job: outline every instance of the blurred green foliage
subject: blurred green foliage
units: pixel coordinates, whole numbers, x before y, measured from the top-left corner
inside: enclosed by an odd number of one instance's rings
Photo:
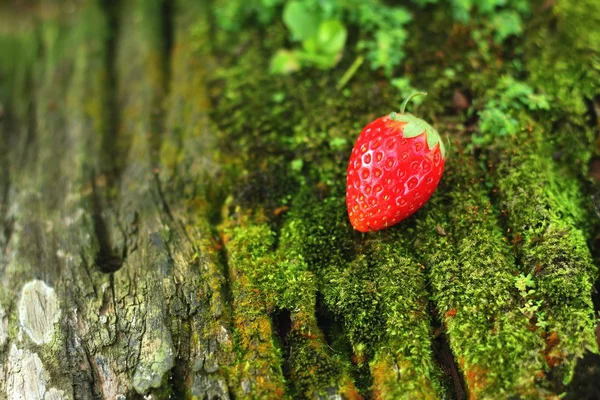
[[[289,74],[305,67],[332,68],[340,61],[347,46],[348,32],[355,33],[351,44],[354,50],[366,59],[373,70],[379,70],[392,79],[406,56],[404,48],[409,36],[407,26],[413,19],[412,7],[425,7],[432,4],[447,3],[449,16],[458,23],[471,27],[473,37],[484,49],[488,46],[483,42],[489,37],[499,44],[512,35],[521,35],[523,28],[523,18],[530,14],[529,0],[413,0],[404,6],[393,6],[381,0],[296,0],[292,1],[278,0],[224,0],[216,9],[217,24],[220,28],[230,31],[237,31],[249,20],[265,25],[277,19],[281,20],[289,31],[290,48],[275,49],[270,68],[271,72],[277,74]],[[407,88],[408,82],[396,79],[394,86],[399,85],[402,92]]]
[[[301,42],[301,47],[290,50],[279,50],[274,57],[270,70],[274,73],[287,73],[292,72],[304,66],[314,66],[325,69],[335,66],[340,59],[346,44],[347,27],[357,27],[360,33],[356,45],[357,50],[364,54],[373,69],[381,69],[390,77],[394,67],[398,66],[404,57],[403,47],[408,35],[403,26],[411,20],[411,14],[403,7],[391,7],[377,1],[371,2],[362,2],[354,0],[338,1],[296,0],[298,1],[287,2],[283,8],[282,19],[290,34],[291,42]]]
[[[291,50],[280,49],[273,57],[270,70],[274,73],[288,73],[297,70],[304,65],[310,65],[325,69],[333,67],[339,59],[346,42],[347,31],[344,25],[337,19],[325,19],[324,14],[300,1],[293,1],[286,4],[283,14],[283,20],[290,32],[293,40],[301,42],[303,48]]]

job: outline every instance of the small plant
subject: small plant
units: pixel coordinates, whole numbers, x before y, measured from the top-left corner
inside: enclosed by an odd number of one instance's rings
[[[492,142],[495,136],[501,136],[514,135],[519,131],[520,127],[514,114],[518,110],[526,109],[530,111],[541,110],[550,110],[550,104],[548,98],[542,94],[536,94],[532,88],[525,83],[517,81],[513,78],[509,76],[505,76],[500,79],[497,87],[492,92],[489,100],[478,114],[480,118],[479,126],[480,130],[479,134],[472,136],[473,144],[478,145],[486,145]]]
[[[275,50],[270,63],[270,72],[274,74],[290,74],[304,68],[330,69],[340,61],[347,46],[348,31],[351,27],[356,34],[356,60],[338,86],[342,88],[365,60],[372,70],[382,71],[394,87],[398,87],[403,97],[413,91],[407,79],[397,77],[398,68],[405,59],[405,44],[409,38],[407,26],[414,18],[408,6],[392,6],[381,0],[291,0],[217,0],[218,5],[215,9],[215,17],[219,27],[228,31],[238,31],[248,20],[265,26],[279,18],[289,31],[292,46]],[[489,42],[501,43],[509,37],[521,34],[523,29],[523,20],[530,12],[528,0],[450,0],[451,17],[457,22],[470,26],[473,38],[483,54],[491,55]],[[512,132],[515,128],[516,122],[501,117],[499,112],[491,112],[489,130],[501,126]],[[433,4],[440,4],[441,0],[412,0],[412,4],[422,7]]]
[[[287,74],[298,70],[304,66],[313,66],[323,69],[332,68],[339,60],[346,43],[347,31],[344,25],[338,19],[327,19],[325,13],[317,8],[311,7],[304,2],[294,1],[286,4],[283,14],[283,20],[290,32],[293,40],[301,43],[301,48],[289,50],[281,49],[274,55],[271,62],[270,71],[277,74]]]
[[[522,34],[523,27],[522,18],[530,13],[530,5],[528,0],[451,0],[452,10],[453,16],[456,21],[463,23],[475,22],[483,32],[490,32],[497,43],[501,43],[510,36]],[[437,0],[433,1],[423,0],[426,2],[437,2]]]
[[[342,1],[326,1],[298,0],[287,3],[283,9],[282,20],[290,32],[292,42],[300,42],[301,48],[281,49],[275,53],[271,63],[271,73],[288,74],[306,66],[328,69],[336,65],[339,60],[346,45],[347,31],[346,24],[358,27],[360,34],[355,47],[369,63],[373,70],[382,69],[387,76],[392,77],[394,68],[398,66],[405,57],[403,49],[408,34],[404,27],[411,19],[410,13],[404,7],[391,7],[377,1],[366,3],[358,0]]]
[[[255,18],[260,24],[265,25],[270,24],[277,15],[279,6],[285,0],[217,0],[214,8],[216,22],[219,28],[232,32],[239,31],[248,20]]]
[[[535,301],[533,298],[536,292],[535,287],[535,283],[531,273],[527,275],[521,274],[515,278],[515,286],[519,291],[520,295],[524,302],[524,306],[519,309],[529,319],[536,317],[536,326],[544,330],[548,323],[545,319],[545,312],[538,312],[544,300],[539,300]]]

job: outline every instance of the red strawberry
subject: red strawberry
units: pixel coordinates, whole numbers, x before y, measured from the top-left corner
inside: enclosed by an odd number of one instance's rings
[[[426,93],[415,93],[405,101],[399,114],[394,112],[370,123],[361,132],[354,146],[347,171],[347,189],[346,200],[350,221],[355,229],[362,232],[380,230],[393,225],[413,214],[429,199],[437,187],[443,173],[445,160],[445,149],[437,131],[423,120],[403,111],[407,103],[414,95]]]

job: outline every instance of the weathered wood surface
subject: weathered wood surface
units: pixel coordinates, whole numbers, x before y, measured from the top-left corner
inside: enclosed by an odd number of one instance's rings
[[[218,2],[139,0],[112,2],[46,3],[28,10],[0,4],[0,399],[239,398],[483,398],[555,398],[562,393],[577,399],[597,392],[598,370],[595,311],[592,299],[597,272],[592,252],[599,225],[590,197],[594,187],[587,175],[598,127],[590,114],[600,95],[600,42],[596,36],[583,40],[580,33],[598,27],[600,10],[593,0],[586,7],[564,0],[532,19],[524,45],[527,82],[556,100],[548,112],[514,111],[522,130],[516,137],[499,137],[486,152],[468,145],[477,122],[456,123],[461,117],[450,105],[454,89],[467,89],[482,101],[496,95],[491,87],[511,66],[481,66],[459,54],[451,57],[471,78],[430,81],[432,104],[418,110],[451,137],[451,156],[440,188],[424,209],[398,227],[364,236],[351,230],[345,211],[345,164],[355,136],[365,123],[392,108],[399,98],[388,84],[363,69],[342,93],[334,87],[345,66],[329,72],[311,71],[287,78],[266,75],[270,52],[285,40],[284,28],[276,24],[265,31],[251,28],[235,36],[214,28],[212,13]],[[415,34],[407,72],[416,83],[442,76],[443,65],[430,64],[435,50],[422,51],[424,38]],[[531,310],[515,285],[515,277],[532,273],[537,309]],[[443,13],[432,13],[432,37],[442,41]],[[549,73],[556,64],[563,74]]]

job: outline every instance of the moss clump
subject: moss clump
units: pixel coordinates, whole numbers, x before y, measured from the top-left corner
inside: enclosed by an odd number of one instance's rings
[[[592,262],[583,232],[578,227],[577,221],[584,219],[585,211],[577,206],[576,200],[581,194],[577,191],[565,192],[559,183],[560,177],[556,174],[541,126],[533,125],[521,135],[510,138],[503,143],[504,149],[497,167],[497,179],[500,196],[500,203],[507,216],[507,229],[515,246],[519,268],[525,274],[532,274],[536,286],[535,298],[543,303],[540,309],[546,321],[547,343],[545,354],[547,363],[560,382],[570,382],[576,361],[588,350],[597,351],[594,330],[594,313],[590,295],[598,271]]]
[[[257,73],[256,65],[266,65],[268,61],[256,37],[245,37],[248,46],[241,59],[222,60],[227,69],[219,70],[214,78],[220,78],[221,73],[233,74],[219,90],[218,104],[212,112],[219,138],[223,161],[228,163],[226,173],[235,184],[232,195],[225,206],[224,225],[227,251],[231,270],[231,245],[247,234],[261,232],[263,243],[269,243],[258,263],[251,262],[252,257],[238,259],[234,268],[244,271],[248,279],[231,285],[239,291],[243,287],[255,289],[263,304],[263,312],[268,314],[283,310],[290,310],[293,325],[289,333],[273,342],[273,351],[277,350],[277,342],[281,341],[283,357],[277,358],[294,378],[286,389],[288,393],[309,398],[336,393],[345,393],[351,397],[357,394],[348,372],[347,360],[334,355],[329,349],[315,319],[316,277],[309,269],[306,257],[296,250],[295,222],[289,220],[288,214],[294,194],[310,180],[314,163],[321,161],[333,164],[324,153],[331,153],[327,130],[338,117],[317,118],[318,110],[301,106],[312,101],[312,91],[316,87],[332,90],[330,79],[320,78],[318,82],[302,81],[300,90],[291,90],[297,81],[286,78],[271,80]],[[277,93],[289,92],[285,100],[278,99]],[[272,113],[255,113],[256,109],[271,109]],[[322,189],[326,192],[328,186],[314,184]],[[248,215],[249,210],[262,210]],[[320,101],[330,102],[325,96]]]
[[[594,142],[597,135],[597,129],[591,108],[591,103],[600,93],[600,34],[596,28],[600,22],[600,5],[595,0],[574,1],[559,1],[551,8],[536,16],[532,23],[537,29],[531,31],[525,42],[526,51],[529,56],[525,65],[530,83],[551,97],[552,111],[544,115],[545,125],[544,136],[547,141],[551,143],[554,156],[562,167],[564,172],[572,175],[574,180],[586,180],[590,158],[598,150]]]
[[[308,309],[299,309],[291,315],[292,327],[286,338],[289,348],[289,357],[291,384],[296,394],[303,398],[311,398],[339,393],[348,399],[357,399],[361,398],[348,372],[348,367],[344,363],[343,357],[337,356],[327,344],[315,317],[315,311],[314,306]]]
[[[575,2],[560,0],[549,10],[539,15],[532,23],[539,28],[529,34],[526,44],[531,56],[526,65],[530,81],[553,97],[554,105],[572,120],[583,117],[587,111],[585,100],[595,98],[600,92],[600,33],[595,28],[600,22],[600,5],[595,0],[586,0]]]
[[[483,182],[484,172],[469,156],[458,150],[449,163],[440,186],[419,220],[416,247],[427,270],[431,286],[433,301],[444,324],[452,351],[461,368],[470,395],[476,398],[521,396],[534,397],[545,394],[543,386],[537,386],[538,375],[545,370],[541,353],[544,345],[540,332],[536,332],[529,317],[519,310],[520,305],[514,277],[518,272],[511,250],[497,222],[497,212],[493,207]],[[502,356],[497,352],[502,347]]]
[[[427,309],[427,300],[424,277],[418,264],[410,254],[408,241],[403,238],[411,232],[373,233],[371,239],[364,241],[351,228],[348,222],[343,198],[333,190],[323,201],[310,188],[303,188],[293,204],[288,221],[289,231],[283,231],[292,245],[292,254],[298,254],[305,259],[310,269],[317,277],[318,289],[322,296],[324,305],[334,317],[342,322],[346,336],[352,347],[352,359],[361,378],[363,390],[370,390],[383,396],[415,396],[434,397],[444,393],[440,381],[438,368],[433,360],[431,327]],[[370,365],[372,378],[364,379],[364,368]],[[400,368],[401,374],[393,373]]]
[[[374,383],[373,390],[381,398],[417,398],[430,399],[444,397],[447,390],[442,384],[441,370],[433,354],[433,336],[431,320],[428,308],[428,294],[424,272],[417,260],[411,253],[411,241],[406,239],[415,235],[411,230],[394,231],[372,244],[372,250],[366,254],[375,261],[371,267],[374,273],[370,278],[375,284],[376,297],[381,303],[375,312],[381,316],[383,327],[380,342],[375,342],[377,350],[370,365]],[[367,291],[369,286],[367,281],[365,286]]]
[[[315,316],[316,288],[315,275],[309,271],[302,255],[289,251],[291,243],[286,243],[287,234],[283,234],[279,248],[275,244],[276,234],[260,215],[242,218],[243,209],[238,207],[235,213],[239,219],[228,219],[224,227],[234,311],[233,317],[236,335],[237,367],[233,367],[234,380],[241,382],[242,388],[240,394],[284,392],[281,365],[288,365],[292,379],[286,393],[308,398],[336,393],[347,393],[352,396],[356,395],[354,387],[340,359],[332,354],[317,324]],[[281,310],[291,310],[291,326],[288,332],[279,332],[277,340],[270,316]],[[252,359],[253,372],[245,378],[240,374],[239,365],[243,365]],[[261,378],[260,367],[271,373],[270,378]],[[253,387],[251,393],[243,388],[245,379]],[[254,337],[260,337],[260,343],[255,342]],[[287,232],[290,227],[284,226],[283,231]]]
[[[435,362],[417,368],[404,354],[370,351],[380,345],[412,350],[427,360],[432,360],[425,350],[431,347],[426,299],[417,296],[426,279],[412,273],[419,260],[408,249],[412,243],[391,233],[370,235],[369,241],[353,232],[346,219],[343,187],[346,156],[363,122],[374,118],[396,100],[388,84],[375,85],[371,77],[359,71],[342,94],[334,92],[331,76],[344,71],[335,69],[330,75],[300,73],[292,77],[260,77],[255,70],[267,69],[269,52],[281,45],[282,27],[277,24],[268,28],[265,41],[260,42],[261,33],[244,31],[235,45],[244,44],[242,54],[224,56],[213,83],[215,107],[211,115],[219,131],[222,153],[235,156],[228,172],[237,186],[229,215],[234,215],[239,205],[243,216],[258,208],[262,211],[240,226],[268,225],[272,230],[273,253],[286,251],[279,262],[289,274],[280,278],[256,277],[259,287],[266,290],[265,304],[290,306],[299,301],[305,307],[313,301],[315,289],[323,299],[323,306],[343,325],[343,334],[351,344],[355,376],[364,391],[373,382],[385,393],[393,393],[393,387],[411,387],[423,375],[437,377]],[[531,397],[548,389],[540,373],[546,369],[542,354],[546,346],[537,319],[520,311],[523,304],[513,276],[521,272],[495,218],[505,206],[496,206],[486,193],[493,180],[470,163],[462,169],[449,170],[449,178],[457,187],[445,186],[448,194],[433,201],[443,213],[429,212],[417,230],[428,267],[428,276],[434,286],[434,301],[448,327],[450,342],[472,392],[484,396],[495,391]],[[456,28],[447,39],[449,27],[437,25],[441,46],[448,42],[453,50],[440,56],[436,50],[420,52],[424,39],[417,32],[406,47],[420,50],[410,61],[410,78],[427,84],[441,97],[464,88],[465,75],[474,83],[474,96],[479,96],[468,116],[477,116],[486,104],[500,116],[514,118],[516,131],[523,121],[511,114],[516,104],[533,113],[551,107],[539,86],[522,78],[523,65],[521,44],[497,62],[503,48],[485,42],[494,35],[480,29],[475,41],[459,45],[469,53],[485,48],[485,55],[468,61],[462,51],[456,51],[456,42],[471,33],[468,29]],[[399,279],[387,265],[394,265],[410,277],[403,288],[415,288],[406,302],[422,312],[409,329],[402,323],[409,313],[394,301]],[[311,288],[298,297],[291,296],[277,286],[299,275],[311,278],[304,281]],[[495,94],[486,91],[502,75],[517,77],[503,80],[504,86],[496,91],[502,101],[507,91],[512,94],[501,108],[493,102]],[[420,338],[416,343],[396,342],[387,332],[388,326],[397,326],[397,333],[406,330]],[[398,383],[384,366],[403,365],[406,380]],[[462,130],[461,122],[473,124],[466,114],[449,116],[444,120]],[[565,197],[573,200],[578,194],[579,187],[560,182]],[[436,102],[425,109],[451,115],[444,102]],[[496,347],[508,342],[508,356],[497,357]],[[445,8],[436,7],[433,16],[442,22]],[[449,236],[441,238],[435,228],[441,223]],[[440,382],[433,378],[429,393],[436,393]],[[478,249],[483,248],[491,257],[481,259]],[[392,305],[398,308],[399,319],[393,319]],[[271,109],[272,113],[255,113],[256,109]],[[582,216],[571,205],[568,212]],[[455,246],[444,253],[444,245]],[[411,379],[410,369],[418,372]],[[348,365],[348,353],[342,364]]]
[[[273,339],[273,330],[269,316],[269,309],[273,310],[276,295],[260,284],[271,283],[278,274],[277,264],[270,254],[273,244],[273,234],[267,225],[250,225],[242,224],[225,230],[227,247],[230,288],[232,298],[234,334],[234,345],[237,356],[231,371],[232,387],[237,398],[257,396],[263,398],[280,398],[285,392],[284,380],[281,368],[282,356]]]

